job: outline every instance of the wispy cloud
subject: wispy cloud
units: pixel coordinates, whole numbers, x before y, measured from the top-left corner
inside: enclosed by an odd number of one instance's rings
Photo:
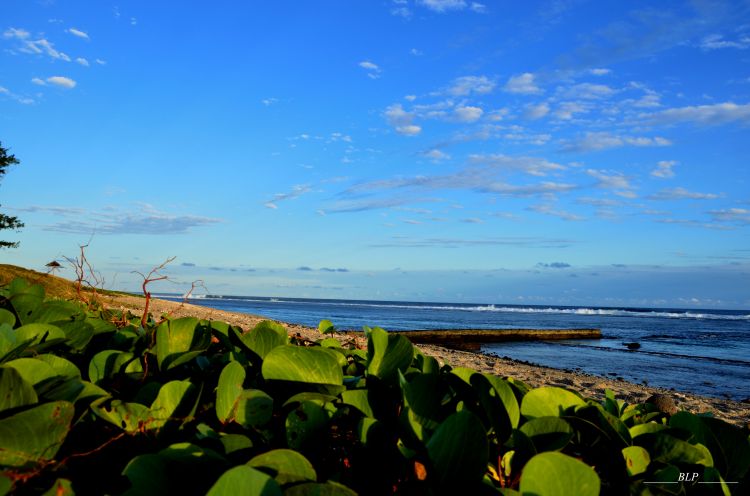
[[[368,60],[358,62],[358,66],[366,70],[368,76],[372,79],[378,79],[382,72],[380,67],[376,64]]]
[[[536,267],[541,268],[561,269],[570,268],[571,266],[570,264],[563,262],[554,262],[548,263],[540,262],[536,264]]]
[[[46,83],[49,84],[67,89],[72,89],[77,85],[76,81],[70,78],[62,76],[53,76],[46,79]]]
[[[529,104],[524,107],[523,118],[531,120],[536,120],[541,118],[545,116],[549,113],[550,109],[549,105],[545,103],[538,104]]]
[[[702,200],[711,200],[720,198],[723,195],[711,193],[703,193],[691,191],[681,187],[664,189],[656,193],[649,196],[648,199],[655,200],[679,200],[683,199]]]
[[[542,93],[542,89],[537,86],[535,82],[535,75],[531,73],[525,73],[510,77],[504,87],[505,92],[528,95],[538,94]]]
[[[87,59],[86,59],[82,57],[78,57],[77,59],[76,57],[76,62],[80,65],[87,67],[90,65],[90,64]]]
[[[463,77],[456,78],[447,90],[447,93],[454,96],[468,96],[473,94],[480,95],[491,93],[497,84],[486,76],[461,76]]]
[[[389,123],[394,127],[397,133],[407,136],[415,136],[419,134],[423,128],[413,123],[415,116],[414,112],[406,112],[401,104],[395,104],[386,108],[384,115]]]
[[[750,104],[745,104],[739,105],[732,102],[725,102],[716,104],[684,107],[667,109],[659,112],[648,114],[643,114],[641,117],[645,122],[653,124],[667,124],[665,125],[684,123],[690,123],[702,125],[718,125],[736,122],[750,123]]]
[[[17,50],[23,53],[35,55],[46,55],[54,59],[70,62],[71,58],[66,54],[54,48],[53,43],[43,38],[36,40],[32,40],[29,32],[23,29],[17,28],[10,28],[3,32],[3,38],[8,39],[16,39],[20,44]]]
[[[273,196],[273,199],[265,203],[264,202],[264,206],[271,209],[278,209],[278,203],[284,201],[288,200],[292,200],[298,198],[304,194],[312,191],[311,185],[307,184],[294,185],[289,192],[283,193],[278,193]]]
[[[567,221],[583,221],[585,218],[581,216],[555,207],[555,206],[548,204],[538,204],[529,206],[526,210],[541,214],[555,217]]]
[[[439,247],[440,248],[452,248],[478,246],[506,246],[525,247],[548,248],[558,249],[568,247],[574,242],[568,239],[560,238],[526,237],[502,237],[468,238],[437,237],[427,238],[417,238],[401,236],[393,236],[390,242],[371,244],[370,247],[387,248],[398,248],[402,247],[417,248]]]
[[[424,156],[430,159],[435,162],[451,159],[450,155],[444,152],[439,149],[432,149],[423,153]]]
[[[699,46],[703,50],[708,51],[720,49],[733,48],[742,50],[750,48],[750,36],[744,35],[741,36],[735,40],[731,40],[725,39],[723,35],[719,34],[711,34],[706,36],[700,41]]]
[[[88,40],[90,39],[88,34],[85,32],[81,30],[74,28],[68,28],[70,29],[66,30],[68,33],[76,37]]]
[[[221,223],[222,219],[191,215],[178,215],[162,212],[147,204],[140,204],[136,211],[130,210],[126,211],[118,207],[110,207],[94,212],[74,207],[48,206],[32,206],[19,208],[16,210],[29,212],[50,214],[66,219],[59,222],[43,226],[43,230],[75,234],[89,234],[116,235],[133,234],[156,235],[183,234],[188,232],[193,228]]]
[[[745,226],[750,226],[750,210],[742,208],[728,208],[730,209],[714,210],[706,212],[710,215],[714,221],[721,222],[726,222],[739,224]]]
[[[587,152],[604,150],[626,146],[643,147],[657,147],[668,146],[672,144],[670,140],[658,136],[654,137],[628,136],[615,135],[608,132],[588,132],[583,136],[566,143],[562,146],[562,151],[573,152]]]
[[[664,179],[669,178],[674,178],[675,174],[672,168],[678,164],[679,162],[671,160],[669,161],[659,161],[656,168],[650,172],[651,176],[652,176]]]
[[[458,122],[469,123],[475,122],[481,118],[484,113],[482,108],[474,106],[461,106],[454,109],[454,117]]]
[[[617,171],[605,170],[587,169],[585,173],[597,180],[597,187],[605,189],[610,189],[617,190],[615,194],[628,198],[632,198],[636,196],[632,191],[633,187],[630,183],[628,178],[622,173]]]
[[[484,4],[477,2],[468,2],[464,0],[417,0],[417,4],[421,5],[433,11],[440,13],[446,13],[452,11],[470,10],[474,12],[481,13],[486,12],[486,7]]]

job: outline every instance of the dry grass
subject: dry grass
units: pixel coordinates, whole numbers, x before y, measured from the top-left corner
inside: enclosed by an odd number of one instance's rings
[[[22,278],[33,284],[38,284],[43,286],[45,290],[45,294],[49,297],[68,299],[75,298],[76,296],[75,282],[55,275],[38,272],[34,270],[7,264],[0,264],[0,286],[5,285],[17,278]],[[97,293],[107,295],[127,295],[128,293],[97,289]],[[88,293],[90,289],[83,289]]]

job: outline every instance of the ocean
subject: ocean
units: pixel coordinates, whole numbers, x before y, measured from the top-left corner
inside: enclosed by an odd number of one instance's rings
[[[378,326],[390,331],[469,328],[477,329],[529,328],[538,329],[579,328],[597,328],[602,330],[602,339],[504,343],[483,346],[482,352],[562,369],[566,369],[656,386],[708,396],[742,400],[750,398],[750,311],[677,309],[576,307],[486,304],[468,304],[255,297],[207,295],[190,299],[190,303],[229,311],[255,314],[286,322],[316,327],[321,319],[330,319],[338,329],[360,330],[362,326]],[[628,350],[624,343],[637,342],[642,346],[636,350]],[[178,295],[163,294],[158,297],[181,302]]]

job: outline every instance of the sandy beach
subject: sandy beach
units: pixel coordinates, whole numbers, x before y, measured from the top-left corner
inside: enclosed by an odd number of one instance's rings
[[[604,397],[605,390],[610,389],[615,392],[616,397],[630,403],[644,401],[655,394],[663,394],[673,399],[677,408],[694,413],[710,412],[716,417],[738,425],[748,425],[750,421],[750,404],[725,399],[706,397],[684,392],[651,387],[620,380],[519,362],[508,357],[491,356],[479,353],[454,350],[434,345],[417,345],[422,352],[454,367],[469,367],[481,372],[519,379],[534,387],[554,386],[572,389],[586,396],[599,399]],[[172,317],[192,316],[204,319],[219,320],[248,329],[262,320],[271,320],[261,316],[223,311],[201,306],[156,299],[152,299],[150,312],[154,315],[168,314]],[[137,314],[141,314],[145,298],[121,296],[104,296],[102,301],[111,308],[126,309]],[[281,322],[292,336],[297,335],[309,341],[315,341],[322,338],[317,329]],[[338,339],[345,341],[356,340],[359,346],[366,346],[365,338],[339,335]]]

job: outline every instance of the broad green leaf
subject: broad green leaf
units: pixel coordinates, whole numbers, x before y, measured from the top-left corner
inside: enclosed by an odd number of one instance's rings
[[[329,337],[318,341],[318,344],[323,347],[328,348],[342,349],[341,343],[338,339]]]
[[[632,477],[644,473],[647,469],[651,459],[647,450],[639,446],[629,446],[622,449],[622,453],[625,460],[628,475]]]
[[[514,392],[508,382],[496,376],[485,374],[474,374],[471,378],[471,383],[477,392],[480,401],[500,442],[504,442],[510,437],[512,430],[518,426],[520,419],[520,410]]]
[[[189,317],[184,317],[178,319],[168,320],[159,325],[156,331],[156,353],[160,370],[167,370],[185,363],[194,358],[207,349],[210,344],[211,338],[210,328],[200,324],[197,318]]]
[[[655,433],[668,428],[665,424],[659,424],[655,422],[648,422],[650,423],[638,424],[633,426],[629,428],[629,432],[632,439],[635,440],[636,437],[646,434]]]
[[[149,408],[139,403],[125,402],[109,397],[105,397],[94,401],[90,404],[92,412],[104,420],[113,424],[119,427],[129,434],[133,434],[149,428],[149,424],[151,417]]]
[[[321,348],[308,348],[290,345],[275,347],[266,357],[262,365],[262,374],[265,380],[278,380],[327,385],[343,385],[343,372],[333,351]]]
[[[286,407],[296,403],[300,403],[304,401],[310,401],[322,406],[327,403],[335,402],[338,398],[335,396],[314,392],[301,392],[303,393],[298,393],[287,399],[287,401],[281,406]]]
[[[323,438],[328,420],[328,416],[325,411],[324,408],[312,402],[304,401],[288,414],[285,422],[287,443],[290,448],[297,450],[302,450],[308,446],[317,444]]]
[[[238,399],[243,390],[243,385],[246,375],[244,368],[237,362],[233,362],[228,363],[222,370],[218,381],[216,401],[216,411],[218,420],[223,423],[230,421],[233,417],[233,413],[236,407]]]
[[[335,328],[333,324],[330,320],[325,319],[320,321],[318,327],[318,331],[322,334],[329,333],[327,332],[332,332]]]
[[[571,407],[586,405],[585,401],[578,395],[570,391],[556,387],[543,387],[530,390],[523,398],[520,411],[523,416],[529,419],[533,418],[549,416],[562,416],[566,410]]]
[[[29,285],[25,280],[19,279],[15,279],[9,286],[10,296],[10,300],[22,325],[33,322],[35,312],[39,306],[43,303],[44,297],[44,289],[39,285]]]
[[[246,436],[239,434],[225,434],[220,437],[220,441],[224,449],[224,453],[228,455],[232,453],[252,448],[254,443]]]
[[[94,335],[94,329],[92,325],[85,321],[79,320],[66,322],[61,323],[59,322],[56,323],[65,334],[68,346],[75,350],[83,350],[90,341]]]
[[[25,380],[17,370],[3,365],[0,369],[0,413],[4,410],[34,404],[38,402],[37,395],[32,384]]]
[[[285,449],[275,449],[259,455],[251,459],[247,464],[252,467],[266,473],[275,479],[278,484],[282,486],[288,484],[311,481],[315,482],[317,479],[316,471],[310,462],[302,455],[296,451]]]
[[[412,344],[404,335],[400,334],[389,333],[379,328],[372,328],[368,334],[368,355],[367,374],[383,380],[388,380],[396,378],[398,371],[404,372],[408,368],[412,361],[414,354],[414,348]]]
[[[149,429],[160,429],[170,422],[180,423],[184,423],[195,403],[195,394],[197,388],[189,381],[170,381],[162,386],[157,397],[151,406],[149,422],[146,427]]]
[[[8,310],[0,308],[0,324],[8,324],[12,329],[16,322],[16,318],[14,314]]]
[[[60,401],[43,404],[0,420],[0,466],[20,468],[34,466],[38,463],[53,459],[68,433],[74,413],[74,407],[72,403]]]
[[[374,417],[373,411],[369,401],[369,392],[365,389],[361,389],[357,390],[348,390],[341,393],[342,402],[343,404],[352,406],[368,417]]]
[[[539,417],[528,421],[518,429],[527,436],[532,442],[537,452],[552,451],[557,451],[565,447],[575,434],[569,423],[558,417]]]
[[[235,496],[239,495],[248,496],[281,496],[282,492],[277,482],[267,475],[260,471],[246,465],[244,466],[237,466],[225,472],[208,491],[207,496]]]
[[[90,381],[96,384],[100,383],[104,380],[120,373],[135,375],[142,374],[143,370],[140,360],[136,359],[132,353],[115,350],[104,350],[94,355],[90,362],[88,372]]]
[[[424,441],[422,429],[434,430],[439,426],[441,418],[441,401],[447,392],[439,376],[432,374],[416,374],[409,383],[399,371],[399,380],[405,407],[409,408],[407,414],[410,422],[416,422],[419,426],[412,426],[414,432],[421,441]]]
[[[462,410],[449,416],[435,431],[426,446],[432,469],[432,473],[428,473],[428,478],[439,488],[444,489],[448,487],[455,488],[480,482],[487,469],[489,447],[484,426],[476,415],[467,410]]]
[[[273,411],[273,398],[263,391],[256,389],[249,389],[241,392],[238,398],[234,419],[238,423],[244,427],[248,428],[253,427],[259,427],[269,422],[272,417]]]
[[[84,318],[84,311],[79,305],[72,302],[59,300],[47,300],[37,307],[33,315],[31,322],[40,323],[60,323]]]
[[[545,452],[532,457],[523,468],[520,484],[520,492],[525,495],[544,496],[599,496],[601,482],[594,469],[574,458],[557,452]]]
[[[6,359],[6,355],[18,345],[17,336],[15,332],[9,324],[5,323],[0,323],[0,359]]]
[[[20,358],[6,363],[3,367],[10,367],[16,370],[21,376],[26,381],[34,387],[45,381],[58,376],[58,375],[51,365],[35,358]]]
[[[28,323],[16,329],[16,341],[19,342],[25,341],[33,338],[32,345],[38,344],[42,342],[48,342],[54,340],[65,340],[66,338],[65,333],[58,327],[52,324],[34,323]]]
[[[288,344],[288,336],[286,328],[280,324],[270,321],[262,321],[251,330],[241,336],[242,342],[262,359],[265,359],[269,352],[276,347]]]
[[[711,454],[706,447],[701,444],[692,444],[677,438],[671,435],[666,431],[656,433],[640,437],[635,441],[637,445],[642,446],[648,450],[653,461],[661,462],[667,464],[697,464],[709,467],[713,466],[713,460]]]

